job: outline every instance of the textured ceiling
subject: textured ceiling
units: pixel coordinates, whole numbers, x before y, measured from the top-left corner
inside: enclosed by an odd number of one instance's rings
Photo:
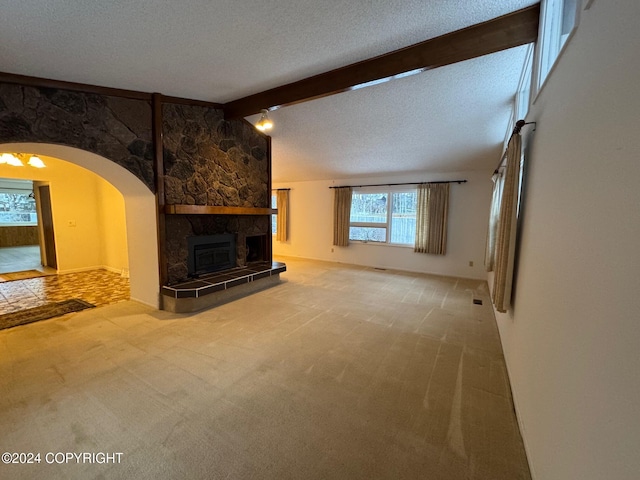
[[[477,0],[354,0],[350,1],[272,0],[253,2],[234,0],[108,0],[48,0],[4,0],[2,7],[3,24],[0,30],[0,69],[5,72],[150,92],[222,103],[426,40],[537,3],[529,0]],[[521,47],[401,79],[277,110],[271,114],[277,125],[272,134],[274,177],[277,182],[420,171],[490,170],[497,161],[509,116],[509,101],[515,92],[526,48]]]

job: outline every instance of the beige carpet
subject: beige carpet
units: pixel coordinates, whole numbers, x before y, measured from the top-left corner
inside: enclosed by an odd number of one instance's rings
[[[318,262],[285,259],[288,269],[281,285],[199,314],[180,315],[157,311],[133,302],[124,302],[0,331],[0,421],[1,451],[41,453],[42,463],[27,465],[0,464],[0,478],[100,479],[447,479],[530,479],[529,472],[512,405],[504,362],[485,282],[358,268]],[[45,455],[58,453],[120,454],[118,463],[92,463],[74,460],[46,463]],[[484,300],[484,305],[473,305],[473,298]]]

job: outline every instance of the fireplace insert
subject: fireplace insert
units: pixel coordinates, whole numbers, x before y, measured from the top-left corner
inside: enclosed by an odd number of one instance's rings
[[[236,265],[236,240],[234,234],[221,234],[217,235],[193,236],[187,238],[188,242],[188,257],[187,261],[188,273],[189,277],[196,277],[207,273],[234,268]]]

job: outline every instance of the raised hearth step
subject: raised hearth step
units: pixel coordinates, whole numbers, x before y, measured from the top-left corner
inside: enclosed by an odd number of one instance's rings
[[[172,298],[199,298],[217,292],[279,274],[286,271],[286,264],[279,262],[261,262],[245,267],[216,272],[202,276],[197,279],[169,286],[162,286],[162,294]]]

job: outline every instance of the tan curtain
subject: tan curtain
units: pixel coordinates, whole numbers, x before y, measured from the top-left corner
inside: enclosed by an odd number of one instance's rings
[[[503,179],[502,172],[498,171],[492,176],[493,186],[493,190],[492,199],[487,236],[485,256],[485,267],[487,272],[493,272],[495,260],[495,252],[497,232],[499,218],[500,204],[502,191]]]
[[[278,212],[277,219],[277,227],[276,240],[282,242],[286,242],[288,238],[288,220],[289,198],[289,190],[277,190],[276,199],[276,203]]]
[[[352,197],[352,187],[338,187],[334,189],[334,236],[333,245],[340,246],[349,246],[349,241],[350,214]]]
[[[499,216],[496,239],[496,246],[494,266],[494,277],[492,295],[492,300],[497,311],[505,313],[510,305],[511,292],[513,276],[516,236],[516,222],[521,154],[521,138],[519,134],[513,134],[508,145],[506,167]]]
[[[418,190],[418,198],[417,202],[415,252],[444,255],[446,254],[447,231],[448,215],[448,207],[450,183],[427,183],[419,185]]]

